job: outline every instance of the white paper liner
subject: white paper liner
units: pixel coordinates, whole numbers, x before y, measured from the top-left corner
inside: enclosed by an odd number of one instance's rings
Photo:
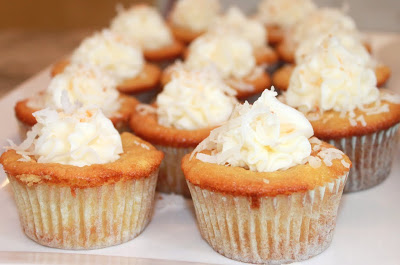
[[[347,175],[344,175],[334,181],[306,192],[299,192],[288,195],[279,195],[275,197],[261,197],[257,203],[250,197],[229,195],[200,188],[188,182],[191,193],[200,230],[202,236],[214,250],[231,259],[252,263],[280,264],[308,259],[324,251],[331,243],[336,222],[337,212]]]
[[[164,158],[160,166],[160,169],[157,186],[157,191],[161,192],[170,193],[174,193],[183,195],[188,198],[190,198],[190,192],[187,186],[185,178],[183,172],[181,168],[181,161],[184,155],[188,154],[194,150],[192,147],[186,148],[169,147],[167,146],[155,145],[156,148],[164,153]]]
[[[148,177],[135,180],[122,181],[112,184],[98,187],[81,189],[77,188],[72,191],[70,187],[63,187],[56,185],[41,184],[27,185],[22,183],[12,176],[8,176],[13,189],[21,223],[23,230],[28,237],[40,244],[51,247],[67,249],[95,249],[120,244],[130,240],[139,235],[150,221],[154,202],[154,196],[158,170]]]
[[[390,173],[394,152],[396,149],[398,136],[397,132],[400,124],[396,124],[388,129],[379,131],[374,133],[361,136],[355,136],[348,138],[329,140],[329,143],[341,150],[349,157],[352,162],[352,167],[345,187],[344,192],[352,192],[359,191],[373,187],[384,181]]]

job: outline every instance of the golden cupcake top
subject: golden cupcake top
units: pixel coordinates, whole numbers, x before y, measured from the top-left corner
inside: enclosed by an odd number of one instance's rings
[[[343,152],[313,137],[313,129],[310,123],[303,114],[280,102],[276,98],[277,92],[266,90],[262,95],[252,106],[246,103],[236,108],[232,116],[225,124],[211,132],[209,137],[199,144],[191,154],[186,155],[182,161],[182,168],[188,181],[202,188],[229,194],[257,197],[278,195],[310,190],[345,176],[350,170],[351,162]]]

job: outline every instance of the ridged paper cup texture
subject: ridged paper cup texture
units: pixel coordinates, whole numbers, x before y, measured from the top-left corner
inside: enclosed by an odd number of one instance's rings
[[[349,157],[353,164],[345,187],[344,192],[352,192],[359,191],[371,188],[383,182],[389,175],[391,170],[394,152],[398,145],[398,141],[399,137],[397,133],[399,127],[399,123],[387,129],[365,135],[346,138],[328,140],[331,145],[333,145],[344,152]]]
[[[185,177],[181,168],[181,161],[183,156],[193,151],[195,149],[190,147],[186,148],[171,147],[158,145],[155,145],[156,148],[164,153],[164,158],[160,166],[160,169],[157,186],[157,191],[162,192],[179,194],[184,196],[190,199],[190,192],[187,185]]]
[[[192,196],[201,235],[215,251],[231,259],[251,263],[279,264],[305,260],[317,255],[324,251],[331,243],[336,222],[337,212],[347,175],[345,175],[322,186],[306,192],[298,192],[288,195],[279,195],[271,197],[254,198],[243,196],[235,196],[212,191],[195,186],[188,181],[188,185]]]
[[[154,202],[154,195],[158,171],[154,171],[149,177],[120,181],[112,184],[88,188],[78,188],[64,187],[52,184],[40,184],[26,185],[17,180],[14,176],[7,175],[12,186],[23,230],[28,237],[40,244],[51,247],[66,249],[93,249],[106,247],[123,243],[132,239],[139,235],[150,221]]]

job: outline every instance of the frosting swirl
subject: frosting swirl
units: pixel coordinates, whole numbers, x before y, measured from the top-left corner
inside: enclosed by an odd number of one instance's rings
[[[277,25],[284,28],[287,28],[293,25],[305,17],[311,12],[316,9],[316,7],[312,0],[264,0],[259,3],[257,18],[263,23],[270,25]]]
[[[69,66],[61,73],[55,76],[51,81],[44,95],[41,103],[37,104],[39,108],[43,108],[45,106],[57,109],[62,109],[64,104],[63,99],[65,92],[68,99],[74,104],[81,104],[85,106],[95,105],[100,108],[107,117],[110,117],[116,114],[120,108],[121,104],[118,91],[116,89],[116,81],[99,69],[89,65],[81,65],[75,64]],[[35,105],[35,99],[34,97],[32,104]]]
[[[158,95],[156,100],[157,108],[158,123],[164,126],[185,130],[192,130],[214,126],[218,125],[227,120],[231,114],[234,107],[237,102],[234,96],[236,92],[225,84],[222,78],[214,67],[209,67],[196,70],[189,70],[182,67],[175,67],[171,80],[164,88],[162,92]]]
[[[322,8],[316,10],[312,12],[298,23],[293,26],[290,33],[287,37],[297,45],[304,40],[311,38],[316,35],[324,34],[328,32],[333,29],[344,31],[346,31],[354,36],[359,34],[355,23],[353,19],[340,10],[332,8]]]
[[[159,12],[153,7],[145,5],[138,5],[125,10],[121,8],[118,12],[118,15],[111,21],[110,29],[131,41],[136,42],[145,50],[155,50],[164,47],[173,43],[173,37],[170,31]]]
[[[207,29],[213,21],[218,15],[220,11],[220,5],[219,0],[178,0],[175,5],[170,15],[172,22],[176,25],[184,28],[188,28],[194,31],[199,32],[207,30]]]
[[[30,160],[30,156],[34,156],[38,163],[55,163],[78,166],[80,167],[93,164],[102,164],[112,162],[118,159],[123,150],[120,136],[110,120],[105,117],[99,109],[91,108],[80,108],[72,113],[60,112],[47,108],[34,113],[37,122],[27,134],[27,139],[19,146],[11,147],[16,150],[18,154],[22,155],[24,160]]]
[[[136,77],[142,70],[144,63],[143,55],[141,49],[132,43],[128,42],[118,35],[108,30],[104,30],[85,39],[73,53],[71,57],[71,63],[86,64],[91,64],[100,68],[112,76],[119,83],[127,79]]]
[[[205,150],[212,150],[211,155],[201,153],[197,153],[196,157],[202,161],[226,165],[242,167],[253,171],[262,172],[272,172],[278,170],[284,170],[299,164],[304,164],[311,153],[311,145],[308,139],[313,135],[313,130],[309,121],[305,118],[303,114],[277,100],[275,91],[265,90],[259,99],[252,105],[245,103],[236,107],[231,117],[225,124],[211,132],[209,137],[197,146],[193,153]]]
[[[374,71],[367,67],[362,59],[345,49],[338,39],[334,37],[329,37],[322,42],[321,46],[307,56],[302,63],[296,66],[291,76],[288,90],[285,97],[288,105],[299,108],[302,112],[317,111],[315,110],[323,111],[332,110],[340,112],[351,112],[355,109],[374,102],[379,99],[379,91],[376,85],[377,81]]]
[[[253,47],[247,40],[235,34],[226,34],[218,36],[210,33],[199,37],[192,42],[189,47],[189,53],[185,63],[189,67],[193,69],[197,69],[205,67],[213,63],[225,78],[233,77],[240,79],[250,74],[254,70],[256,63],[253,53]]]
[[[262,47],[267,45],[266,41],[267,39],[267,32],[265,28],[261,23],[254,19],[249,19],[238,7],[232,7],[228,9],[225,15],[218,17],[215,21],[210,27],[209,31],[221,35],[226,33],[224,32],[229,32],[233,34],[237,34],[251,43],[254,48]]]

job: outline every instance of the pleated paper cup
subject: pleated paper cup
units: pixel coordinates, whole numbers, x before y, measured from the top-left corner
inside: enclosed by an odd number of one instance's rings
[[[331,243],[335,226],[338,207],[347,176],[347,174],[321,186],[306,192],[298,192],[287,195],[279,195],[271,197],[260,197],[255,205],[254,198],[243,196],[236,196],[208,190],[187,182],[192,196],[201,235],[215,251],[231,259],[252,263],[279,264],[305,260],[317,255],[324,251]]]
[[[398,143],[398,133],[399,123],[387,129],[378,131],[374,133],[360,136],[356,136],[345,138],[326,140],[332,145],[343,151],[350,159],[352,162],[353,166],[350,172],[344,192],[352,192],[359,191],[371,188],[383,182],[389,175],[391,170],[394,152]]]
[[[14,176],[7,175],[12,186],[23,230],[28,237],[40,244],[51,247],[66,249],[93,249],[106,247],[123,243],[132,239],[139,235],[150,221],[152,213],[158,170],[151,173],[149,177],[119,181],[113,184],[106,184],[101,186],[88,188],[73,188],[50,184],[36,184],[28,185],[21,182]]]
[[[188,154],[195,149],[191,147],[182,148],[178,147],[171,147],[167,146],[155,145],[156,148],[164,153],[164,158],[160,166],[160,169],[157,186],[157,191],[162,192],[179,194],[184,196],[190,199],[190,192],[187,185],[183,172],[181,168],[181,161],[184,155]]]

